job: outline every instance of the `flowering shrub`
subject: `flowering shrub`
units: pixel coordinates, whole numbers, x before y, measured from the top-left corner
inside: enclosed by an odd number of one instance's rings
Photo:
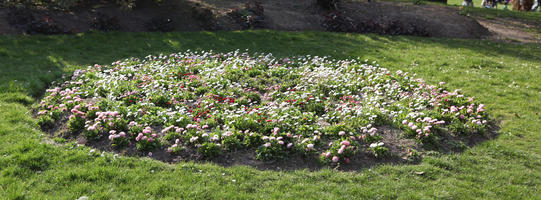
[[[330,163],[349,163],[351,158],[360,151],[372,152],[377,157],[387,156],[390,152],[382,141],[384,133],[377,127],[388,126],[402,130],[404,137],[413,138],[420,142],[431,142],[433,138],[443,134],[465,135],[483,133],[487,128],[487,116],[484,105],[476,103],[473,98],[466,97],[458,90],[451,92],[444,87],[444,82],[434,87],[401,71],[393,73],[386,69],[356,60],[330,60],[326,58],[309,56],[288,58],[276,58],[271,55],[251,55],[237,52],[225,53],[201,52],[189,52],[167,55],[149,56],[142,60],[134,58],[115,62],[107,66],[95,65],[83,70],[77,70],[70,79],[47,91],[38,111],[40,125],[45,127],[69,114],[68,126],[71,132],[82,132],[89,140],[105,136],[115,147],[135,144],[138,150],[146,152],[159,148],[175,154],[187,148],[195,148],[205,157],[219,156],[221,152],[242,148],[255,150],[258,159],[266,160],[283,158],[291,154],[319,155],[323,161]]]

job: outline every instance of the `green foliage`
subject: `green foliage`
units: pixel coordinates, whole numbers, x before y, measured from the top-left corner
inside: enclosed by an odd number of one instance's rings
[[[221,154],[222,149],[218,144],[210,142],[205,142],[201,144],[202,145],[198,148],[198,152],[202,154],[205,158],[209,158],[207,159],[213,158]]]
[[[68,120],[68,127],[70,132],[78,132],[84,129],[85,127],[85,119],[84,119],[81,117],[74,117]]]
[[[160,144],[158,140],[151,141],[145,140],[141,140],[137,142],[136,145],[137,150],[144,152],[146,152],[151,151],[160,146]]]
[[[98,130],[84,130],[82,133],[85,137],[86,138],[89,140],[96,140],[100,138],[102,136],[100,135]]]
[[[237,132],[236,131],[233,135],[225,137],[223,137],[221,141],[222,147],[228,150],[235,149],[239,148],[243,146],[243,144],[241,136],[242,135]]]
[[[49,127],[53,125],[54,124],[54,120],[51,116],[47,115],[43,115],[38,118],[38,125],[41,127]]]
[[[389,156],[389,149],[387,147],[383,146],[378,146],[374,147],[370,148],[370,149],[374,154],[375,157],[379,158],[383,158]]]
[[[284,158],[287,154],[287,150],[285,146],[285,145],[278,144],[278,143],[275,139],[274,141],[270,141],[267,143],[261,146],[256,149],[256,158],[262,160],[266,161],[275,160],[280,160]]]

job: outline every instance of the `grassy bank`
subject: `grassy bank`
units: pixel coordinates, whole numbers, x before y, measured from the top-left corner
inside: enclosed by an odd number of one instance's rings
[[[85,195],[95,199],[114,199],[197,198],[204,199],[259,198],[304,198],[308,199],[387,198],[484,198],[488,199],[511,198],[533,198],[541,196],[539,189],[541,182],[541,114],[541,62],[541,46],[498,43],[489,41],[305,32],[263,31],[168,33],[90,33],[66,36],[0,36],[0,163],[0,198],[13,199],[75,199]],[[338,172],[328,169],[314,172],[306,171],[261,171],[248,167],[225,168],[211,164],[182,163],[171,165],[144,158],[127,158],[93,152],[89,149],[68,144],[60,146],[45,143],[46,134],[39,130],[30,110],[31,105],[41,96],[49,83],[72,71],[95,63],[104,64],[127,57],[184,51],[188,49],[197,50],[232,51],[238,49],[271,53],[280,57],[305,54],[346,58],[358,57],[377,61],[382,67],[416,73],[433,85],[444,80],[453,89],[462,88],[466,95],[474,96],[486,104],[488,112],[501,123],[498,139],[483,142],[461,153],[428,156],[418,165],[383,165],[353,172]]]

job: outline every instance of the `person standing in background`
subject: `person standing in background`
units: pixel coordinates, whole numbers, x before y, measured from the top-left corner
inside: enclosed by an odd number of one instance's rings
[[[462,4],[462,6],[465,6],[474,7],[473,4],[473,0],[464,0]]]
[[[507,10],[508,8],[508,4],[513,0],[505,0],[503,1],[504,5],[503,10]]]
[[[535,0],[534,4],[531,9],[531,11],[535,12],[536,10],[540,5],[539,1],[541,0]]]

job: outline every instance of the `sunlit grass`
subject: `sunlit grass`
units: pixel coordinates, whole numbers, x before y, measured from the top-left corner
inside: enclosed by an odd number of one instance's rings
[[[383,199],[396,198],[410,199],[439,198],[531,199],[540,196],[541,174],[541,114],[541,57],[541,47],[537,45],[499,43],[490,41],[307,32],[262,31],[166,33],[88,33],[75,35],[41,36],[0,36],[0,197],[8,199],[76,199],[83,195],[94,199],[126,199],[171,198],[223,199],[242,198],[254,199],[267,198],[341,199],[379,198]],[[427,156],[419,165],[383,165],[351,172],[336,172],[329,169],[314,172],[306,171],[261,171],[243,166],[226,168],[210,164],[181,163],[167,164],[144,158],[114,158],[112,154],[91,153],[87,147],[76,147],[72,142],[62,146],[50,144],[32,116],[31,106],[43,93],[49,83],[72,71],[95,63],[104,64],[127,57],[184,51],[188,49],[226,52],[238,49],[270,53],[279,57],[308,54],[338,58],[357,58],[376,60],[383,67],[415,73],[433,85],[444,80],[453,89],[462,88],[466,95],[474,96],[487,105],[487,111],[500,123],[499,138],[481,143],[461,153]],[[413,172],[425,172],[421,176]]]

